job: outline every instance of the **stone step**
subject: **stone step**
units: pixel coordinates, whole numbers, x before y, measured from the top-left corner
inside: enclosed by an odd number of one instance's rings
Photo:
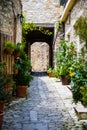
[[[87,120],[87,107],[84,107],[80,102],[76,104],[74,108],[78,117],[79,120]]]
[[[47,76],[47,72],[34,72],[34,71],[30,73],[34,76]]]

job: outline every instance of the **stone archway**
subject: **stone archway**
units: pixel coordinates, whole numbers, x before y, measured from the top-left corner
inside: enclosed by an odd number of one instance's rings
[[[32,44],[31,47],[31,60],[32,72],[46,72],[49,65],[49,45],[45,42],[36,42]]]
[[[45,67],[42,67],[43,69],[38,70],[40,69],[38,68],[42,68],[40,67],[38,67],[37,63],[36,65],[35,61],[34,60],[35,67],[34,66],[34,64],[32,69],[32,70],[36,70],[38,73],[38,71],[43,72],[41,71],[46,72],[48,67],[50,66],[53,67],[53,53],[54,51],[53,50],[54,46],[53,48],[54,33],[54,24],[44,24],[46,25],[42,24],[43,29],[46,30],[48,30],[53,33],[51,34],[53,35],[49,35],[45,34],[42,32],[38,30],[29,31],[26,37],[27,41],[26,47],[25,50],[27,52],[28,56],[32,63],[32,59],[30,58],[32,58],[31,53],[31,51],[32,53],[31,48],[33,44],[33,47],[36,42],[41,44],[39,45],[42,46],[44,42],[45,43],[47,43],[45,44],[49,47],[48,52],[48,62],[46,66],[45,64]],[[46,51],[46,47],[41,50]],[[34,55],[33,56],[36,54],[34,50]],[[37,24],[37,29],[39,27]],[[41,64],[40,66],[44,66]],[[40,61],[42,62],[42,60]],[[44,60],[43,63],[44,64]],[[36,67],[37,66],[37,68],[35,68]],[[38,61],[39,63],[39,60]],[[32,64],[31,65],[32,67]]]

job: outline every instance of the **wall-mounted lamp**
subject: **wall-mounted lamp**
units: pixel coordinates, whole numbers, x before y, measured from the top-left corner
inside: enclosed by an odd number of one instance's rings
[[[20,22],[22,23],[23,19],[24,18],[22,14],[17,14],[17,18],[20,18]]]

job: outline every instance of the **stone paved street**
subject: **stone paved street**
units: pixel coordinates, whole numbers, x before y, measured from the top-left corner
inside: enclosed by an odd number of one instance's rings
[[[10,104],[8,110],[6,107],[6,113],[5,113],[3,125],[2,130],[82,130],[80,123],[78,121],[73,108],[72,101],[72,95],[70,91],[67,87],[62,85],[57,79],[53,78],[49,78],[48,76],[44,76],[38,77],[36,76],[28,89],[27,93],[27,98],[28,99],[24,98],[17,99]]]

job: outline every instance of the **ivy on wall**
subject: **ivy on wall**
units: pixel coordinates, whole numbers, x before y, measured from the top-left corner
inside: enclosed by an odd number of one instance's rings
[[[26,24],[26,20],[25,17],[24,17],[22,25],[22,41],[25,45],[27,41],[27,38],[26,37],[29,32],[34,31],[36,30],[41,32],[42,33],[46,35],[52,35],[52,32],[47,29],[46,31],[42,26],[37,27],[35,23],[32,21],[31,21],[27,23]]]
[[[86,42],[85,43],[86,49],[87,47],[87,17],[81,17],[76,21],[76,25],[75,23],[74,27],[76,35],[78,35],[82,41]]]

